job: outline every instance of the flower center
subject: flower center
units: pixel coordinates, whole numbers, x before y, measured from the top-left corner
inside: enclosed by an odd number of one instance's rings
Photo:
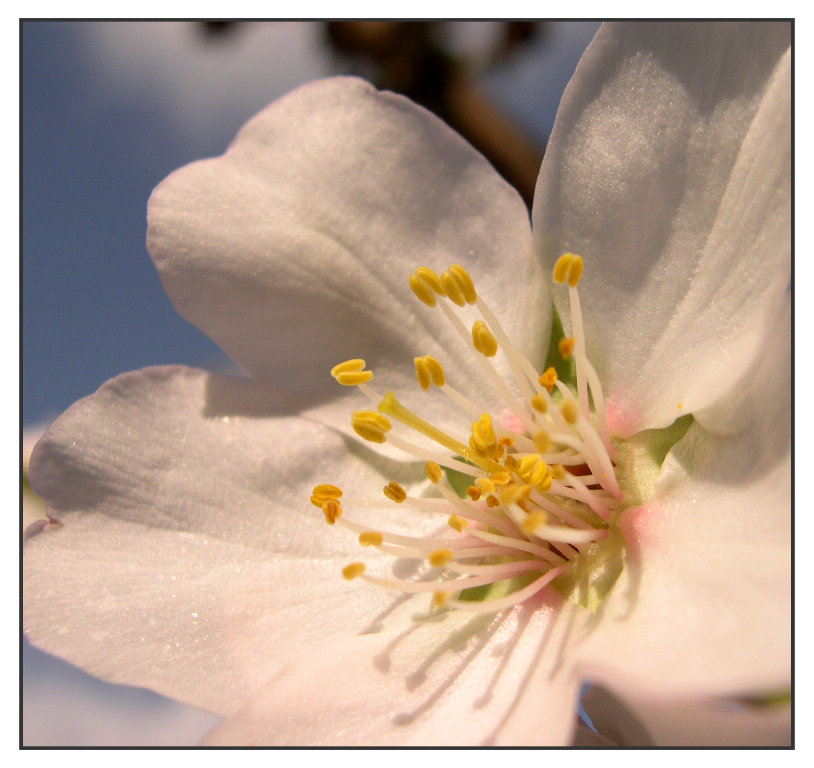
[[[336,365],[330,373],[341,385],[358,387],[377,408],[353,412],[352,429],[364,440],[388,444],[425,462],[426,475],[440,494],[440,498],[411,497],[397,481],[389,482],[380,498],[345,498],[339,487],[327,483],[316,487],[310,501],[322,509],[329,524],[338,524],[358,535],[359,543],[393,556],[424,561],[432,577],[417,581],[369,575],[363,562],[353,562],[342,571],[346,579],[361,578],[375,585],[405,593],[429,593],[435,608],[444,607],[485,614],[518,604],[552,584],[574,600],[574,587],[578,585],[576,601],[594,608],[609,590],[621,570],[622,539],[613,525],[624,501],[612,460],[617,451],[610,438],[600,380],[586,355],[578,288],[583,269],[582,257],[565,253],[554,266],[554,282],[568,285],[573,337],[561,339],[557,348],[562,359],[574,358],[576,373],[576,393],[558,378],[553,366],[542,373],[509,341],[496,317],[477,292],[466,269],[456,264],[439,276],[427,267],[418,267],[408,280],[415,295],[431,309],[440,306],[504,401],[504,410],[496,417],[447,383],[442,363],[430,356],[414,358],[416,374],[423,391],[435,386],[472,419],[468,438],[449,434],[406,408],[391,391],[381,395],[370,385],[373,375],[359,358]],[[371,528],[352,519],[355,510],[402,506],[421,513],[446,517],[447,529],[429,536],[407,536]],[[456,309],[472,305],[481,315],[469,331]],[[506,380],[494,363],[500,349],[512,374]],[[592,571],[601,571],[605,584],[591,584]]]

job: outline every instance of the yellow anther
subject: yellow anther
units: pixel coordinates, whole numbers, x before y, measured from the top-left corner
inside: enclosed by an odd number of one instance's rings
[[[552,392],[558,377],[554,367],[550,367],[539,377],[539,383],[550,393]]]
[[[462,532],[464,528],[468,527],[469,524],[467,520],[457,515],[451,515],[448,522],[450,527],[459,532]]]
[[[531,404],[534,409],[543,414],[547,412],[547,403],[544,396],[541,394],[536,394],[531,400]]]
[[[432,602],[434,607],[442,607],[448,600],[451,593],[442,591],[437,591],[433,593],[433,600]]]
[[[562,464],[557,464],[550,467],[550,471],[553,479],[557,480],[561,480],[565,479],[566,473],[565,469]]]
[[[495,445],[497,442],[497,437],[494,430],[491,417],[489,413],[484,412],[480,418],[481,431],[484,441],[489,445]]]
[[[514,440],[509,437],[500,437],[498,441],[499,445],[506,447],[510,447],[514,445]]]
[[[343,512],[342,504],[337,499],[330,499],[321,505],[327,521],[331,525],[335,524],[336,520],[340,518]]]
[[[553,278],[556,283],[560,284],[564,282],[568,276],[574,254],[566,253],[561,255],[555,264],[553,272]]]
[[[534,436],[533,440],[538,451],[543,454],[548,453],[553,445],[550,435],[544,430],[539,430]]]
[[[567,400],[562,404],[561,409],[562,416],[568,424],[572,425],[576,424],[579,415],[579,411],[577,403],[575,400]]]
[[[409,284],[416,297],[431,308],[437,305],[436,295],[431,286],[414,272],[409,279]]]
[[[489,496],[486,500],[486,501],[488,507],[493,508],[499,506],[499,502],[497,498],[493,496]]]
[[[477,295],[472,278],[466,269],[460,265],[452,264],[448,271],[463,295],[467,303],[471,304],[475,304],[477,300]]]
[[[331,370],[331,374],[337,382],[345,386],[356,386],[370,381],[373,376],[372,372],[363,370],[366,364],[363,359],[352,359],[334,366]]]
[[[345,567],[342,572],[345,579],[348,580],[352,580],[365,572],[366,568],[365,563],[359,562],[354,562]]]
[[[421,266],[414,270],[416,276],[426,284],[437,294],[442,296],[446,296],[441,280],[437,273],[430,268],[425,266]]]
[[[358,538],[359,542],[362,546],[380,546],[383,542],[383,534],[373,531],[368,531],[360,534]]]
[[[490,478],[496,486],[507,485],[511,480],[511,475],[508,471],[504,471],[498,472],[491,475]]]
[[[327,484],[320,484],[315,487],[312,492],[311,501],[314,505],[321,508],[324,503],[329,500],[342,498],[342,490],[335,485]]]
[[[508,455],[504,461],[504,466],[506,470],[511,471],[516,471],[518,464],[518,460],[512,455]]]
[[[572,355],[575,344],[575,337],[568,337],[560,340],[558,344],[558,349],[563,360],[569,359]]]
[[[454,553],[448,549],[439,549],[429,554],[427,559],[432,566],[438,568],[442,567],[452,560]]]
[[[548,515],[542,511],[536,511],[529,514],[527,518],[522,521],[521,526],[525,533],[533,533],[543,526],[547,524],[548,520]]]
[[[449,271],[446,271],[441,274],[441,283],[449,299],[459,306],[464,306],[466,303],[465,295],[459,284]]]
[[[529,485],[525,484],[511,483],[500,490],[498,497],[502,505],[506,506],[510,504],[517,503],[522,500],[528,500],[532,489]]]
[[[355,411],[352,417],[352,426],[355,432],[361,437],[366,440],[377,443],[384,443],[386,440],[385,433],[389,431],[392,427],[391,423],[388,418],[380,413],[372,411]]]
[[[569,267],[567,280],[570,287],[576,288],[582,276],[584,266],[583,259],[577,255],[573,255],[573,257]]]
[[[542,492],[548,491],[551,485],[551,476],[548,467],[544,461],[540,461],[533,469],[529,482],[538,490]]]
[[[478,501],[481,497],[482,492],[479,487],[473,486],[469,486],[466,490],[467,495],[469,496],[472,501]]]
[[[407,497],[407,494],[403,487],[396,481],[392,481],[384,487],[383,492],[387,498],[397,503],[401,503],[405,501]]]
[[[534,468],[541,459],[541,457],[537,454],[529,454],[520,459],[516,470],[518,475],[524,480],[528,481]]]
[[[474,323],[472,330],[473,343],[476,350],[486,357],[492,357],[496,354],[498,347],[497,341],[483,320],[479,320]]]
[[[522,499],[521,499],[517,501],[517,505],[525,512],[528,514],[530,511],[526,502]]]
[[[494,494],[497,488],[490,478],[476,478],[476,484],[480,489],[482,493],[487,495]]]
[[[425,473],[430,481],[434,484],[438,484],[443,477],[443,473],[440,466],[436,463],[432,461],[428,461],[425,466]]]
[[[441,387],[445,385],[445,376],[443,368],[439,362],[431,356],[426,356],[414,358],[416,372],[419,383],[423,390],[428,390],[433,383],[437,386]]]

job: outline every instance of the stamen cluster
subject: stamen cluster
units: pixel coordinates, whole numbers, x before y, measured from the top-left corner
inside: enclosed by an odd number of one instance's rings
[[[561,357],[575,357],[577,388],[576,395],[558,378],[553,366],[541,374],[509,340],[492,311],[477,293],[471,276],[461,265],[453,265],[440,276],[427,267],[418,267],[408,281],[416,297],[430,308],[440,307],[502,397],[505,408],[499,419],[448,384],[441,362],[428,355],[415,358],[416,376],[425,392],[434,385],[472,419],[467,437],[450,435],[404,407],[391,391],[382,396],[371,385],[373,374],[362,359],[347,360],[330,371],[339,384],[358,387],[375,405],[375,409],[353,412],[352,427],[361,438],[376,443],[387,443],[425,462],[426,474],[441,498],[411,497],[395,479],[384,487],[382,498],[347,499],[338,487],[325,483],[314,488],[311,503],[321,508],[329,525],[338,524],[358,535],[359,544],[398,557],[421,559],[434,571],[434,579],[410,581],[369,575],[363,562],[353,562],[342,571],[347,579],[360,577],[373,584],[407,593],[431,592],[433,607],[445,606],[478,613],[494,612],[528,599],[571,568],[585,546],[608,537],[609,523],[623,498],[615,476],[611,443],[599,378],[586,356],[578,289],[584,262],[578,255],[564,254],[554,267],[554,282],[568,284],[574,336],[559,341]],[[406,536],[372,529],[356,522],[344,510],[400,506],[444,515],[450,531],[432,536]],[[460,307],[472,304],[482,315],[469,330],[452,305]],[[444,469],[459,472],[471,479],[463,497],[457,494]],[[500,597],[473,600],[469,589],[500,584]],[[507,383],[494,363],[500,349],[513,375]],[[439,447],[431,450],[410,441],[410,429],[427,437]]]

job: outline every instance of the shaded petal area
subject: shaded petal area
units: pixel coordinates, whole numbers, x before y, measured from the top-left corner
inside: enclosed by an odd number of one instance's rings
[[[638,699],[626,691],[624,703],[602,688],[593,686],[583,698],[583,706],[599,732],[622,746],[657,746],[744,747],[761,746],[782,747],[791,745],[791,707],[787,704],[757,706],[733,700],[717,699],[712,697],[683,699],[649,696]]]
[[[306,85],[273,104],[247,124],[224,156],[191,164],[173,174],[156,189],[150,199],[148,245],[164,285],[178,311],[215,340],[253,377],[303,392],[335,394],[328,370],[342,360],[362,356],[377,372],[385,389],[400,389],[412,375],[412,357],[430,353],[442,361],[453,384],[483,397],[493,388],[486,377],[469,363],[468,352],[439,310],[431,311],[415,298],[407,283],[411,271],[422,263],[439,271],[458,261],[466,263],[480,291],[490,301],[514,343],[540,361],[548,341],[551,314],[549,293],[532,256],[529,216],[519,196],[475,150],[437,118],[399,95],[378,91],[359,79],[337,78]]]
[[[550,604],[539,598],[496,616],[467,617],[455,612],[413,625],[398,634],[370,635],[330,642],[299,657],[272,679],[236,712],[213,730],[203,744],[210,745],[513,745],[568,744],[575,725],[574,712],[580,685],[569,668],[559,666],[563,624],[556,620],[558,604],[555,597]]]
[[[679,416],[716,403],[750,366],[790,278],[790,27],[789,23],[743,24],[662,24],[608,25],[602,29],[581,62],[564,96],[538,184],[534,210],[534,228],[543,263],[549,268],[564,250],[586,256],[586,273],[580,284],[588,354],[597,368],[606,391],[612,430],[622,436],[669,424]],[[566,317],[567,294],[559,290],[554,297],[561,316]]]
[[[308,502],[312,487],[320,482],[334,482],[350,494],[378,497],[394,465],[360,446],[348,451],[346,438],[320,424],[290,414],[277,395],[249,381],[177,367],[150,369],[118,377],[72,407],[56,421],[34,450],[30,472],[32,486],[47,502],[52,523],[39,523],[28,530],[24,554],[24,619],[27,636],[36,645],[110,681],[140,685],[218,713],[226,713],[269,676],[282,660],[335,632],[359,633],[392,604],[392,596],[379,590],[357,588],[342,579],[341,572],[355,546],[355,535],[337,526],[329,528],[321,511]],[[404,533],[398,514],[385,509],[374,512],[377,523]],[[399,478],[408,488],[411,475],[420,489],[423,469],[399,462]],[[411,532],[437,526],[438,520],[410,517]],[[377,553],[366,551],[366,560],[377,563]]]

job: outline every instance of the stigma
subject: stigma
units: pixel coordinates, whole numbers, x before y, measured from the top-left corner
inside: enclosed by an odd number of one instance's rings
[[[574,391],[559,378],[554,367],[541,371],[511,343],[496,316],[478,293],[467,269],[455,264],[440,275],[427,267],[418,267],[407,281],[417,299],[430,309],[443,312],[503,402],[500,413],[490,411],[449,384],[441,361],[427,355],[414,358],[417,385],[430,396],[447,397],[460,414],[461,431],[452,435],[404,406],[393,392],[379,393],[372,384],[374,376],[360,357],[337,364],[330,373],[340,385],[356,387],[371,401],[372,407],[352,412],[352,428],[362,440],[391,446],[422,462],[435,497],[411,496],[394,478],[374,497],[346,498],[340,488],[327,482],[314,488],[310,502],[321,509],[327,522],[355,534],[359,547],[376,549],[390,556],[421,561],[418,578],[409,580],[369,573],[364,562],[353,562],[342,571],[344,578],[407,594],[427,593],[431,611],[453,609],[475,613],[490,613],[522,603],[568,575],[608,538],[610,527],[624,503],[614,467],[615,446],[611,442],[600,379],[587,357],[578,288],[584,269],[583,258],[568,252],[559,258],[553,270],[553,281],[569,292],[572,336],[560,340],[556,349],[563,360],[572,359],[576,374]],[[354,516],[359,510],[397,508],[423,522],[428,514],[438,517],[437,530],[431,535],[406,536],[364,525]],[[481,315],[470,328],[460,313],[468,304]],[[465,477],[463,488],[451,479]],[[498,368],[499,354],[507,365]]]

